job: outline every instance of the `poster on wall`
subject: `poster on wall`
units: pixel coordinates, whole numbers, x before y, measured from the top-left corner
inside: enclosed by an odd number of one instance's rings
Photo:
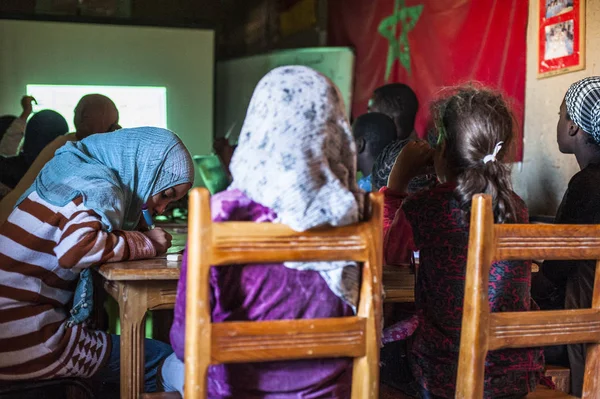
[[[539,0],[539,15],[538,78],[543,78],[585,69],[585,0]]]

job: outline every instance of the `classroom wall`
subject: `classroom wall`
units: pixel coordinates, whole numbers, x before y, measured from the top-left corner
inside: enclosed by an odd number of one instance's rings
[[[342,47],[320,47],[278,51],[265,54],[238,58],[216,62],[216,114],[215,129],[216,137],[223,137],[231,130],[230,139],[236,142],[243,124],[248,106],[256,85],[265,74],[274,68],[285,65],[302,65],[310,67],[322,73],[333,81],[338,87],[344,100],[347,112],[349,113],[352,93],[354,62],[354,53],[350,48]]]
[[[211,153],[213,140],[214,66],[214,32],[210,30],[129,26],[9,20],[0,20],[0,111],[16,114],[20,111],[18,101],[25,92],[27,84],[133,86],[163,86],[167,88],[167,126],[179,135],[194,156]]]
[[[569,86],[574,82],[586,76],[600,75],[600,0],[587,0],[586,13],[586,70],[538,80],[536,71],[537,61],[537,35],[538,23],[537,0],[531,0],[529,13],[526,88],[525,110],[524,155],[523,163],[514,165],[513,180],[515,190],[527,202],[531,214],[554,214],[561,200],[570,179],[579,169],[573,155],[564,155],[559,152],[556,142],[556,127],[560,105]]]

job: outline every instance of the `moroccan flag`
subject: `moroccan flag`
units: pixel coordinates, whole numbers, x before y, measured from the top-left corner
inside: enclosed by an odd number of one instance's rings
[[[501,91],[511,102],[518,125],[519,137],[515,140],[516,160],[522,160],[522,133],[525,90],[526,56],[526,30],[528,14],[528,1],[519,0],[329,0],[329,45],[354,47],[356,54],[355,83],[352,108],[353,118],[365,112],[374,89],[386,83],[399,82],[408,84],[415,90],[421,105],[416,126],[417,132],[423,138],[429,115],[429,104],[444,87],[453,86],[473,80]]]

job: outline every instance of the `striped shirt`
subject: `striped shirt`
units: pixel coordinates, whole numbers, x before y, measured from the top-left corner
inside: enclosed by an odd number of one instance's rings
[[[110,353],[110,340],[105,332],[91,331],[80,325],[67,328],[68,310],[72,300],[79,273],[82,269],[108,262],[154,257],[157,253],[148,238],[140,232],[104,231],[100,218],[94,211],[86,208],[81,197],[61,207],[49,204],[33,191],[10,215],[7,221],[0,226],[0,380],[42,379],[69,376],[90,377],[104,364]]]

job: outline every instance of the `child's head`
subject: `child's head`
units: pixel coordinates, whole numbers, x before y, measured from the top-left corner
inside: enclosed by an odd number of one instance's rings
[[[67,122],[62,115],[52,110],[43,110],[34,114],[27,123],[25,131],[25,136],[23,144],[23,156],[27,164],[31,165],[42,150],[51,142],[58,137],[67,133],[69,129]]]
[[[511,110],[500,94],[488,90],[471,87],[464,87],[456,90],[454,94],[435,103],[432,110],[435,119],[438,136],[435,160],[436,172],[441,181],[456,181],[456,192],[466,216],[469,214],[473,195],[480,193],[490,194],[493,199],[495,218],[498,223],[515,221],[516,217],[509,168],[502,162],[513,139],[514,122]]]
[[[600,151],[600,77],[596,76],[594,77],[588,77],[573,84],[568,90],[560,108],[560,117],[557,126],[557,139],[559,150],[563,153],[570,154],[577,153],[583,150],[590,150],[596,152]]]
[[[74,124],[76,129],[77,137],[81,139],[97,133],[111,132],[120,129],[119,120],[119,113],[117,107],[111,99],[101,94],[89,94],[82,97],[76,106],[74,113]]]
[[[34,190],[53,205],[62,206],[74,198],[81,195],[87,208],[94,210],[101,217],[104,228],[130,230],[135,229],[140,219],[142,207],[145,203],[151,213],[161,213],[169,203],[180,199],[193,184],[195,173],[192,157],[179,137],[169,130],[152,127],[140,127],[131,129],[122,129],[112,133],[92,135],[83,140],[67,143],[60,148],[37,176],[36,181],[21,198],[22,201]]]
[[[351,130],[345,113],[343,100],[339,91],[330,79],[308,67],[300,66],[284,66],[272,70],[263,77],[256,87],[249,104],[247,114],[240,133],[237,148],[231,160],[230,169],[233,179],[232,188],[239,189],[251,199],[273,210],[278,216],[278,220],[296,230],[303,230],[322,225],[336,226],[356,222],[362,209],[363,193],[358,188],[356,178],[356,152]]]
[[[394,83],[379,87],[374,92],[369,108],[370,112],[379,112],[387,115],[394,121],[397,131],[397,138],[401,140],[409,137],[414,130],[414,126],[419,104],[417,97],[413,90],[407,85],[399,83]]]
[[[357,118],[352,126],[353,134],[356,143],[357,151],[357,167],[365,176],[370,174],[376,158],[384,149],[388,145],[396,139],[396,129],[393,121],[385,114],[372,112],[362,115]]]

